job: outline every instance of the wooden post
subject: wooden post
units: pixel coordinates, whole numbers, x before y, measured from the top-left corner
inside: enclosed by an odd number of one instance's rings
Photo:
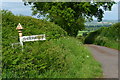
[[[19,36],[20,37],[22,37],[22,32],[23,28],[20,23],[19,23],[16,29],[18,30]]]
[[[22,47],[22,51],[23,50],[23,46],[22,37],[22,32],[23,28],[20,23],[19,23],[16,29],[17,31],[18,29],[20,43]]]

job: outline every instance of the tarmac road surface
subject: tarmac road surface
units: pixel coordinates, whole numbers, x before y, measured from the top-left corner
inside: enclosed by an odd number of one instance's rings
[[[90,51],[93,55],[95,59],[101,63],[103,71],[103,78],[118,78],[118,52],[119,54],[118,50],[113,49],[101,46],[94,45],[92,44],[87,45],[89,44],[85,45],[86,46],[87,46]]]

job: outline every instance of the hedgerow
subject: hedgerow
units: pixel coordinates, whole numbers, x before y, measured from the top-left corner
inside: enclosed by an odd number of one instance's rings
[[[10,46],[9,49],[4,49],[3,52],[3,78],[92,78],[101,77],[102,75],[101,65],[97,62],[95,60],[89,52],[83,45],[83,44],[74,38],[68,37],[64,37],[58,39],[47,41],[41,44],[40,42],[35,42],[30,45],[26,43],[24,46],[24,50],[22,53],[21,49],[16,49],[18,48],[12,49]]]
[[[11,13],[12,12],[6,11],[2,11],[2,17],[3,15],[2,22],[2,39],[3,43],[2,50],[2,77],[5,78],[13,78],[11,79],[18,78],[93,78],[100,77],[102,76],[102,72],[100,64],[96,61],[95,60],[89,52],[83,45],[80,41],[74,38],[68,37],[67,38],[67,33],[61,28],[53,23],[46,21],[41,20],[26,16],[16,16]],[[16,29],[16,26],[19,24],[17,23],[21,23],[24,28],[23,32],[23,36],[35,35],[42,34],[46,34],[47,39],[46,41],[26,42],[24,44],[23,50],[22,52],[21,47],[20,45],[16,45],[13,47],[10,45],[13,43],[17,43],[19,42],[18,33]]]
[[[90,33],[85,39],[84,43],[90,44],[88,43],[93,44],[95,44],[108,47],[113,48],[120,50],[119,46],[118,46],[120,43],[119,39],[120,41],[120,35],[119,37],[120,33],[119,34],[120,29],[120,23],[116,23],[116,24],[111,25],[113,26],[108,27],[104,27],[100,29]]]
[[[12,14],[12,12],[6,10],[2,10],[2,44],[3,45],[2,48],[4,50],[2,50],[3,72],[3,76],[7,78],[16,77],[25,77],[29,75],[29,77],[32,77],[34,73],[34,78],[35,76],[35,75],[41,73],[45,71],[43,70],[47,70],[43,68],[46,68],[46,64],[45,66],[47,60],[43,59],[45,60],[40,59],[45,57],[42,57],[46,55],[42,54],[38,56],[42,56],[38,59],[36,58],[38,55],[38,54],[37,50],[40,46],[41,44],[45,42],[45,41],[32,42],[28,42],[24,43],[24,48],[24,52],[21,52],[21,46],[19,45],[14,45],[14,47],[13,49],[11,43],[17,43],[19,42],[19,38],[18,33],[16,29],[16,28],[18,24],[20,22],[24,29],[23,30],[23,36],[37,35],[41,34],[45,34],[48,41],[52,39],[57,39],[63,36],[66,36],[67,34],[63,29],[53,23],[46,21],[38,19],[33,18],[28,16],[16,16]],[[37,46],[33,44],[37,44],[35,43],[40,43]],[[31,47],[33,51],[31,53]],[[25,45],[26,45],[28,46],[25,47]],[[34,46],[30,46],[32,45],[34,45]],[[34,51],[35,49],[35,53]]]
[[[17,40],[18,38],[18,33],[16,29],[16,28],[19,22],[20,24],[21,22],[21,26],[22,25],[24,29],[23,30],[23,34],[24,36],[28,35],[26,36],[33,35],[46,34],[47,38],[47,40],[54,39],[56,39],[62,36],[66,36],[67,34],[61,27],[56,25],[53,23],[46,21],[38,19],[33,18],[29,16],[16,16],[14,15],[9,11],[2,10],[2,26],[3,32],[2,36],[3,36],[3,42],[7,40],[4,40],[4,39],[8,39],[10,38],[12,43],[19,40]],[[8,44],[8,40],[7,42],[4,42]]]

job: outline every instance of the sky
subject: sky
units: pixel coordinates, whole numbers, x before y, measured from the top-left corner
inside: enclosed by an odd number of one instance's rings
[[[0,2],[0,7],[3,9],[7,10],[12,11],[13,14],[17,15],[21,14],[27,16],[31,16],[32,14],[31,6],[25,6],[23,2],[20,0],[3,0],[1,4]],[[114,4],[112,8],[112,11],[105,11],[104,17],[103,20],[118,20],[118,4]],[[92,18],[95,20],[96,20],[96,18]],[[116,0],[117,2],[119,1],[117,0]],[[35,17],[37,16],[32,16]]]

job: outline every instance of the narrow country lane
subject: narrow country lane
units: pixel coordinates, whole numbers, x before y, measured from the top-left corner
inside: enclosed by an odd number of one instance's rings
[[[84,45],[87,46],[90,51],[93,55],[95,59],[101,63],[103,71],[103,77],[106,78],[118,78],[118,52],[119,54],[118,50],[113,49],[105,47],[95,45],[91,44],[89,45]]]

